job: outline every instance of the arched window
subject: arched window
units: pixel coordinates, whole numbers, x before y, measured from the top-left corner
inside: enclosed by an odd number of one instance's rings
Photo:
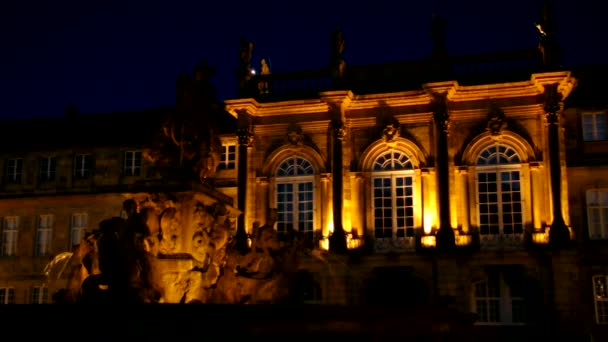
[[[499,236],[510,238],[518,237],[523,234],[523,215],[520,176],[520,157],[512,147],[504,144],[497,143],[488,147],[479,154],[476,161],[477,167],[477,196],[479,220],[479,232],[483,239],[487,240]]]
[[[413,166],[411,160],[402,152],[392,149],[376,158],[373,164],[371,179],[372,183],[372,196],[373,222],[376,239],[390,239],[410,237],[414,237],[414,187]]]
[[[280,164],[276,170],[276,192],[277,214],[277,232],[284,233],[291,229],[307,234],[312,234],[313,228],[314,169],[312,165],[308,160],[298,157],[289,157]]]

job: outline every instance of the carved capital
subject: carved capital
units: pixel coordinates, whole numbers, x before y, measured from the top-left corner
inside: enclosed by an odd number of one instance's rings
[[[549,124],[557,124],[559,120],[559,112],[561,108],[561,101],[562,97],[558,90],[558,83],[555,83],[544,86],[544,90],[545,98],[544,109],[548,125]]]
[[[254,135],[249,129],[239,129],[237,130],[238,144],[241,145],[245,145],[248,147],[253,147]]]

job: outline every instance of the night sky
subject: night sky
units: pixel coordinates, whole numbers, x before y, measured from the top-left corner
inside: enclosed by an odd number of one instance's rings
[[[428,58],[431,48],[429,33],[432,13],[439,14],[448,20],[448,49],[451,54],[470,54],[536,47],[538,34],[534,26],[542,6],[542,0],[460,0],[393,1],[383,0],[336,1],[326,0],[286,1],[224,1],[90,0],[84,1],[2,0],[0,11],[0,118],[25,118],[63,115],[65,105],[76,106],[81,113],[138,110],[175,105],[175,78],[182,73],[190,73],[198,62],[205,58],[217,70],[214,79],[220,100],[235,97],[237,84],[235,77],[241,36],[254,43],[252,65],[258,69],[260,58],[268,58],[273,72],[323,68],[328,64],[331,32],[340,24],[346,42],[344,54],[347,65],[367,64]],[[555,1],[551,2],[565,65],[608,63],[608,12],[601,0]]]

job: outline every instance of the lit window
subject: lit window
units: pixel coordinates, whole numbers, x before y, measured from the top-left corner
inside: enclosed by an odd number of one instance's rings
[[[523,214],[520,177],[520,159],[518,155],[511,147],[501,144],[495,144],[481,152],[477,160],[477,192],[479,223],[479,230],[482,240],[491,240],[499,237],[512,240],[521,241],[523,233]]]
[[[45,286],[39,286],[31,288],[30,304],[47,304],[48,302],[48,288]]]
[[[307,160],[297,157],[291,157],[281,163],[276,172],[277,179],[276,184],[277,222],[277,232],[284,233],[292,229],[299,232],[312,236],[313,228],[313,200],[314,178],[314,170],[312,164]]]
[[[374,230],[376,239],[401,239],[414,236],[414,199],[413,188],[414,184],[413,167],[410,159],[404,154],[396,150],[391,150],[377,157],[374,163],[372,177],[372,206]]]
[[[597,275],[592,277],[593,284],[593,288],[595,308],[595,312],[596,322],[599,324],[604,324],[608,323],[608,276],[604,275]]]
[[[220,162],[218,166],[219,169],[234,169],[235,167],[236,146],[234,145],[222,145],[222,149],[221,158]]]
[[[36,232],[36,237],[35,256],[47,256],[51,254],[52,229],[53,225],[53,215],[40,215],[38,218],[38,224]]]
[[[14,304],[14,288],[0,288],[0,305],[5,304]]]
[[[126,151],[124,157],[124,174],[127,176],[138,176],[141,174],[142,156],[141,151]]]
[[[608,191],[597,189],[587,191],[588,228],[590,239],[608,239]]]
[[[14,158],[6,160],[6,180],[11,183],[21,183],[22,179],[23,169],[23,158]]]
[[[9,216],[4,218],[3,222],[2,239],[2,256],[15,256],[17,250],[18,230],[19,218],[16,216]]]
[[[583,137],[584,141],[599,141],[608,139],[607,135],[606,124],[606,114],[603,112],[599,112],[595,113],[585,113],[582,115],[582,119]]]
[[[92,171],[93,157],[91,154],[76,154],[74,160],[74,178],[84,179],[88,178],[91,174]]]
[[[88,214],[84,213],[77,213],[72,215],[71,224],[71,245],[74,246],[79,245],[82,241],[84,237],[84,234],[88,226]]]
[[[39,159],[39,177],[41,181],[51,181],[55,179],[56,171],[56,157],[44,157]]]
[[[487,278],[473,285],[474,297],[473,309],[478,315],[477,324],[521,324],[525,322],[526,318],[525,300],[523,294],[523,285],[512,280],[509,284],[505,281],[505,273],[498,271],[487,272]]]

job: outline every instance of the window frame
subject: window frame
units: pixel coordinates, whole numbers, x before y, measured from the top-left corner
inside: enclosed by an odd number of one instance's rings
[[[481,301],[485,302],[486,314],[490,318],[490,309],[489,300],[498,302],[498,309],[499,319],[495,321],[482,321],[478,319],[474,325],[489,325],[493,326],[500,325],[504,325],[519,326],[528,324],[527,319],[528,314],[526,297],[520,296],[513,296],[512,292],[512,287],[505,281],[505,272],[501,271],[495,271],[490,273],[486,273],[486,278],[472,283],[472,290],[471,302],[472,312],[476,313],[480,319],[483,317],[479,312],[478,302]],[[520,321],[513,321],[514,317],[513,309],[514,305],[514,301],[520,301],[523,306],[523,319]],[[490,296],[490,279],[493,275],[497,276],[498,296]],[[485,285],[484,291],[486,295],[478,297],[477,290],[478,285]],[[518,284],[516,285],[524,287],[526,284]]]
[[[317,184],[316,179],[317,173],[313,163],[307,158],[300,156],[290,156],[285,158],[276,166],[274,174],[274,202],[277,209],[277,220],[274,227],[279,234],[285,234],[287,230],[283,231],[279,228],[283,222],[288,225],[289,221],[285,219],[281,219],[282,215],[290,214],[287,210],[281,211],[281,203],[279,199],[280,194],[279,189],[280,185],[293,185],[291,193],[293,198],[292,204],[293,208],[291,212],[293,229],[298,232],[313,236],[315,230],[316,214],[316,200]],[[299,196],[301,191],[298,186],[302,184],[310,184],[310,188],[311,196],[309,201],[311,205],[310,230],[300,231],[299,227],[300,223],[300,219]],[[297,173],[298,167],[296,167],[296,172],[292,175],[285,176],[280,174],[283,166],[287,164],[291,160],[298,160],[305,161],[310,169],[310,173]]]
[[[0,255],[4,257],[13,257],[17,255],[18,242],[19,228],[19,216],[5,216],[2,220],[2,244],[0,250]],[[9,224],[9,221],[14,221],[14,224]],[[10,245],[10,251],[8,246]]]
[[[142,172],[143,161],[142,156],[142,150],[126,150],[123,155],[124,160],[123,163],[123,174],[126,176],[141,176]],[[131,161],[129,164],[129,160]]]
[[[57,162],[57,158],[54,156],[46,156],[38,158],[38,168],[39,166],[38,175],[38,179],[42,182],[50,182],[55,181],[56,177]]]
[[[14,287],[0,287],[0,305],[6,305],[15,304],[15,291]]]
[[[584,142],[588,142],[603,141],[608,140],[608,137],[606,112],[600,111],[595,112],[586,112],[582,113],[581,118],[582,138]],[[590,127],[592,131],[589,132],[586,127],[586,118],[591,118]],[[604,124],[603,130],[597,125]],[[598,122],[600,117],[603,123]]]
[[[74,155],[73,163],[73,175],[75,179],[87,179],[91,177],[93,170],[93,154],[89,153],[79,153]]]
[[[585,201],[587,213],[587,222],[588,236],[590,240],[603,240],[608,239],[608,189],[600,188],[598,189],[588,189],[585,194]],[[595,209],[599,214],[599,227],[600,233],[598,237],[592,236],[592,231],[596,230],[591,228],[594,222],[592,213]],[[606,199],[607,199],[605,203],[601,203],[601,196],[597,205],[590,205],[590,195],[593,193],[598,193],[598,198],[601,194],[605,194]]]
[[[523,176],[522,158],[516,149],[512,145],[501,143],[492,143],[485,146],[477,155],[475,159],[474,185],[475,203],[475,208],[480,240],[483,243],[489,243],[499,241],[509,241],[515,243],[523,242],[525,231],[525,193],[522,180]],[[481,174],[496,174],[496,204],[498,211],[498,233],[489,232],[482,234],[482,217],[480,193],[480,181],[479,179]],[[505,215],[503,211],[503,201],[502,178],[503,172],[512,172],[515,171],[518,173],[518,187],[519,201],[509,200],[512,205],[519,203],[520,211],[519,213],[520,217],[521,232],[516,233],[515,226],[512,233],[505,233]],[[480,164],[480,160],[485,152],[494,147],[497,151],[490,154],[490,158],[493,154],[499,154],[498,149],[501,145],[513,151],[513,155],[506,157],[513,158],[517,158],[517,162],[498,163],[490,164]],[[509,212],[512,214],[516,213],[513,209]],[[485,204],[493,204],[489,200]],[[517,222],[513,222],[514,227]],[[489,190],[486,194],[490,194]]]
[[[84,238],[85,233],[88,228],[88,224],[89,220],[88,213],[82,212],[77,213],[73,213],[71,217],[70,224],[70,239],[71,247],[75,247],[77,245],[81,243]],[[77,217],[84,218],[84,223],[80,222],[79,224]],[[78,242],[75,240],[75,236],[79,236]]]
[[[608,274],[598,274],[593,276],[592,277],[593,298],[594,304],[594,317],[596,324],[608,324]],[[596,285],[596,280],[601,280],[599,279],[603,280],[603,295],[598,295],[598,289]],[[603,314],[600,317],[600,308]],[[602,298],[598,297],[602,296]]]
[[[41,286],[35,286],[31,288],[30,293],[30,304],[49,304],[48,287],[44,285],[39,285]]]
[[[7,158],[6,163],[5,169],[7,182],[11,183],[18,184],[22,183],[23,179],[23,158],[19,157],[15,158]],[[11,163],[15,164],[11,167]]]
[[[236,161],[237,147],[236,143],[223,143],[222,146],[222,151],[220,155],[220,160],[218,166],[218,170],[232,170],[236,169]],[[231,153],[230,150],[232,147],[233,151]]]
[[[42,214],[37,217],[36,233],[34,249],[34,255],[39,257],[43,257],[50,256],[52,251],[52,243],[53,235],[54,219],[55,219],[53,214]]]

